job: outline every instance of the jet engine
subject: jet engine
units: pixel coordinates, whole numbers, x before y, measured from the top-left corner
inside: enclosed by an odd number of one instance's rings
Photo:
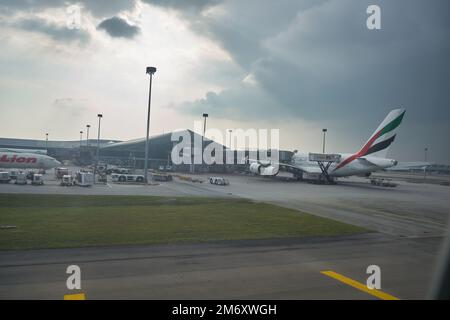
[[[254,162],[255,163],[251,163],[249,168],[250,172],[256,174],[260,174],[260,170],[261,164]]]
[[[266,165],[256,162],[252,163],[251,162],[249,169],[253,174],[262,175],[274,176],[278,174],[279,170],[279,168],[272,165],[270,163]]]

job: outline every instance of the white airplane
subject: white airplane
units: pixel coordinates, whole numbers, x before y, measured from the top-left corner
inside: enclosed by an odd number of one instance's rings
[[[318,161],[310,161],[313,154],[309,153],[295,152],[290,163],[271,163],[270,161],[258,160],[250,160],[250,171],[255,174],[261,175],[274,176],[278,174],[280,169],[283,170],[293,172],[296,176],[308,179],[322,179],[324,174],[323,169],[325,169],[327,175],[332,179],[336,177],[343,177],[356,175],[363,176],[368,176],[373,172],[392,167],[398,164],[397,160],[386,158],[388,149],[396,137],[396,130],[399,126],[403,118],[406,111],[403,109],[395,109],[390,112],[369,139],[359,151],[353,154],[341,153],[330,155],[334,162],[322,161],[322,169]],[[321,154],[314,154],[320,158]],[[328,169],[325,165],[329,165]]]
[[[40,153],[22,152],[15,152],[11,150],[6,150],[4,151],[0,150],[0,168],[5,168],[28,169],[34,168],[37,169],[49,169],[60,166],[61,164],[59,161],[49,156]]]

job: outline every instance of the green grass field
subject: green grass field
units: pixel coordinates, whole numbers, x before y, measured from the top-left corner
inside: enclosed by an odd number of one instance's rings
[[[365,229],[274,205],[237,199],[133,196],[85,196],[63,195],[26,195],[0,194],[0,226],[13,225],[17,227],[12,229],[0,229],[0,250],[19,249],[54,248],[117,245],[146,244],[227,240],[346,235],[367,232]]]

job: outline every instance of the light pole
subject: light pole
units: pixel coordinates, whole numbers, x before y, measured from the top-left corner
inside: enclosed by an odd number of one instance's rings
[[[232,156],[233,162],[234,165],[234,159],[235,159],[234,155],[234,151],[232,149],[232,129],[230,129],[228,130],[229,134],[229,147],[228,151],[227,156],[231,158]],[[229,167],[226,166],[227,169],[227,171]]]
[[[325,146],[326,134],[327,130],[325,127],[323,130],[322,128],[323,136],[323,154],[325,154]]]
[[[47,147],[48,149],[47,145],[48,147],[48,135],[50,134],[46,133],[46,137],[45,146],[47,154],[48,152]]]
[[[86,142],[86,146],[89,147],[89,133],[90,125],[88,124],[86,125],[87,131]]]
[[[100,138],[100,134],[101,118],[103,117],[102,114],[99,114],[97,115],[98,119],[98,132],[97,145],[96,160],[94,172],[94,184],[95,182],[95,175],[97,170],[99,159],[99,151],[100,141],[99,143]]]
[[[201,152],[202,152],[201,156],[202,162],[201,167],[203,164],[203,157],[204,147],[204,143],[206,128],[206,122],[209,115],[207,113],[203,113],[202,117],[204,118],[203,128],[202,143],[202,147]]]
[[[149,89],[148,107],[147,118],[147,124],[146,137],[145,150],[144,171],[144,180],[146,184],[148,181],[148,151],[149,137],[150,119],[151,99],[152,80],[153,74],[158,70],[154,67],[147,67],[146,70],[146,74],[150,74]]]
[[[98,165],[99,159],[99,151],[100,141],[99,143],[100,138],[100,134],[101,120],[102,116],[103,118],[102,114],[98,114],[97,117],[98,115],[98,134],[97,143],[97,147],[96,160]]]
[[[205,136],[206,126],[206,121],[209,115],[207,113],[203,113],[203,115],[202,115],[204,119],[203,128],[203,137]]]
[[[424,170],[424,181],[426,178],[426,174],[427,164],[426,166],[427,159],[428,147],[425,147],[424,150],[424,159],[425,163]]]
[[[83,131],[80,131],[80,148],[81,150],[82,142],[82,137]]]

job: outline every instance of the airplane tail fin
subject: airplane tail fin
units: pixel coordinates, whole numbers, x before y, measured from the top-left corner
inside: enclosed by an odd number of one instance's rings
[[[370,155],[381,157],[386,157],[389,148],[396,136],[396,132],[403,118],[406,111],[405,109],[395,109],[389,112],[389,113],[362,148],[358,153],[359,156],[363,156]]]

